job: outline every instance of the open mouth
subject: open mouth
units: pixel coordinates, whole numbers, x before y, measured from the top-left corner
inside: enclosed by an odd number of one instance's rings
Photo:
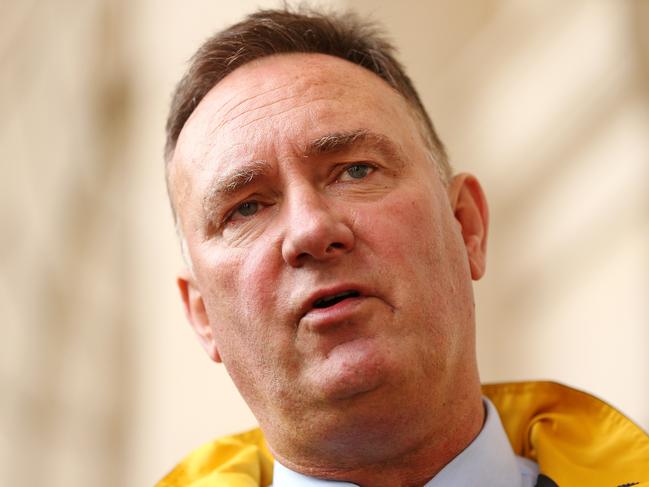
[[[358,291],[350,290],[348,291],[342,292],[335,295],[328,296],[320,298],[314,302],[313,307],[316,308],[327,308],[336,304],[344,300],[345,299],[359,297],[360,293]]]

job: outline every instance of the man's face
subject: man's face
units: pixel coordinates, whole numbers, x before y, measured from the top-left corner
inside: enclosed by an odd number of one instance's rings
[[[471,212],[471,227],[487,210],[467,208],[466,199],[481,199],[476,180],[462,176],[445,186],[429,156],[417,122],[405,100],[376,75],[344,60],[317,54],[293,54],[269,57],[240,67],[215,86],[199,105],[181,132],[170,170],[172,194],[194,271],[179,280],[188,315],[213,359],[222,360],[276,450],[289,441],[305,449],[313,439],[339,438],[367,426],[378,433],[409,423],[412,428],[425,427],[426,419],[412,419],[432,414],[453,399],[467,382],[476,382],[471,277],[481,275],[484,243],[476,241],[461,212]]]

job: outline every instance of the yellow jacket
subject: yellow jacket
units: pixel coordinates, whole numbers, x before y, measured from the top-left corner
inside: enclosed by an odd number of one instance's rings
[[[498,411],[514,452],[537,462],[541,472],[562,487],[616,487],[620,486],[649,487],[649,436],[621,413],[602,401],[590,395],[553,382],[528,382],[484,385],[483,394],[491,400]],[[156,487],[266,487],[272,483],[273,460],[260,429],[255,429],[248,432],[222,438],[198,448],[178,464]]]

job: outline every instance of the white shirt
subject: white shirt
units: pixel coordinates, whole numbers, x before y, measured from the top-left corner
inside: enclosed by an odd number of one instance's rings
[[[490,401],[484,397],[486,417],[482,430],[474,440],[456,457],[450,462],[432,479],[423,487],[473,487],[478,485],[488,487],[534,487],[538,474],[538,465],[532,461],[515,455],[508,440],[497,411]],[[297,473],[275,461],[274,466],[273,487],[358,487],[351,483],[318,479]]]

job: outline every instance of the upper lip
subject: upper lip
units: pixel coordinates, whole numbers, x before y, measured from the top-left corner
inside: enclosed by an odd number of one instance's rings
[[[324,287],[319,289],[311,294],[303,301],[300,313],[301,318],[311,310],[315,308],[315,304],[320,300],[326,298],[330,298],[346,292],[353,292],[357,293],[357,297],[365,297],[368,295],[363,286],[351,283],[347,283],[328,287]]]

